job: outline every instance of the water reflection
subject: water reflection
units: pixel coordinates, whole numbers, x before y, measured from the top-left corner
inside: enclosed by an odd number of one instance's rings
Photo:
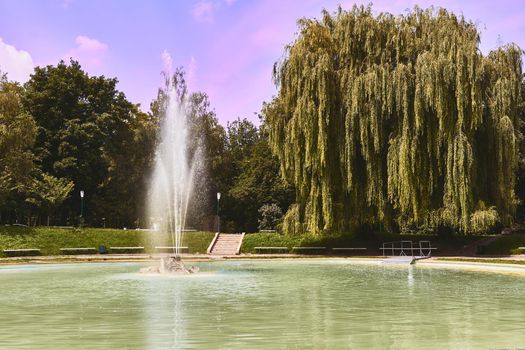
[[[200,264],[202,275],[189,278],[168,278],[143,276],[137,273],[139,266],[116,264],[34,269],[7,273],[0,267],[0,283],[6,287],[0,295],[0,347],[8,349],[211,349],[260,349],[411,348],[476,348],[517,347],[525,342],[525,336],[520,328],[525,304],[522,295],[525,279],[513,276],[473,272],[407,267],[366,266],[343,263],[274,261],[270,262],[221,262]]]
[[[413,265],[409,265],[408,268],[407,282],[409,294],[410,293],[412,296],[414,284],[414,267]]]

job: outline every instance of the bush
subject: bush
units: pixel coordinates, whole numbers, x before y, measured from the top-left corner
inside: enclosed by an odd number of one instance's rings
[[[489,233],[494,230],[496,226],[499,222],[499,216],[497,212],[495,207],[491,207],[484,210],[478,210],[471,214],[470,219],[471,229],[473,233],[478,234],[485,234]]]
[[[260,218],[258,221],[260,225],[258,226],[259,230],[271,230],[275,229],[280,222],[283,216],[281,208],[277,204],[273,203],[271,204],[266,204],[262,206],[259,210],[259,214]]]

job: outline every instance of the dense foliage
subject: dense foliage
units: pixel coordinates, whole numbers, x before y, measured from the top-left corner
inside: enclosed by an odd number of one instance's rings
[[[271,155],[266,128],[263,123],[258,130],[246,119],[238,119],[228,125],[227,131],[228,139],[228,147],[233,159],[231,167],[234,172],[231,178],[232,184],[227,193],[225,203],[229,204],[229,210],[226,217],[231,225],[235,225],[231,229],[236,230],[236,225],[240,225],[237,230],[241,229],[250,232],[258,231],[259,221],[262,217],[260,208],[265,205],[275,205],[287,209],[293,199],[293,188],[279,177],[279,165],[277,159]]]
[[[28,212],[27,218],[31,218],[31,212],[36,210],[47,216],[48,225],[50,216],[54,214],[59,206],[64,202],[73,188],[73,183],[64,178],[57,178],[45,172],[35,164],[36,157],[32,151],[35,143],[38,127],[31,115],[23,108],[21,98],[24,90],[19,84],[8,82],[5,75],[0,77],[0,222],[13,216],[18,216],[20,212]],[[8,211],[1,210],[5,208],[12,208]]]
[[[388,14],[373,15],[371,7],[355,7],[350,11],[324,12],[322,19],[300,19],[299,33],[273,71],[279,95],[263,106],[260,127],[241,117],[222,127],[205,92],[188,92],[182,68],[165,81],[175,84],[179,97],[185,104],[190,127],[190,152],[202,151],[202,165],[190,204],[187,225],[202,230],[216,230],[220,214],[222,231],[235,232],[279,228],[288,233],[351,232],[373,229],[383,232],[407,231],[485,233],[525,217],[525,144],[523,140],[525,105],[520,49],[512,44],[483,55],[479,49],[479,32],[474,24],[443,9],[414,10],[401,17]],[[24,223],[30,225],[80,225],[80,190],[85,191],[83,219],[88,226],[147,227],[148,221],[145,208],[149,178],[166,103],[166,90],[161,88],[146,114],[117,89],[117,79],[87,75],[76,61],[36,68],[26,85],[16,84],[0,73],[0,224]],[[219,209],[215,193],[222,193]]]
[[[379,225],[393,231],[410,227],[445,228],[466,233],[486,232],[499,223],[508,224],[513,220],[517,203],[515,188],[520,135],[518,121],[519,109],[523,108],[521,50],[514,45],[502,47],[485,56],[479,51],[479,32],[474,24],[443,9],[437,11],[416,9],[406,15],[396,16],[384,13],[374,16],[370,7],[355,7],[350,11],[324,12],[322,20],[306,19],[299,21],[299,34],[275,68],[274,75],[280,93],[264,110],[270,129],[270,141],[273,152],[279,157],[283,176],[296,186],[296,203],[287,211],[283,227],[286,232],[320,232],[349,231],[364,225]]]
[[[37,126],[36,138],[33,148],[35,166],[54,177],[67,180],[73,183],[74,189],[71,196],[66,199],[61,211],[53,222],[66,224],[76,224],[80,201],[79,191],[83,190],[85,194],[84,202],[85,218],[88,223],[101,225],[107,219],[108,225],[132,225],[139,217],[143,207],[140,199],[144,193],[145,169],[148,169],[155,136],[155,125],[150,115],[141,112],[137,106],[128,102],[123,93],[116,89],[117,80],[101,77],[89,77],[74,60],[69,65],[61,61],[57,66],[37,67],[21,93],[22,109],[32,117]],[[48,206],[37,205],[34,207],[42,209]],[[46,188],[41,186],[40,190],[45,192]],[[69,186],[64,181],[64,187]]]
[[[31,174],[33,170],[33,155],[31,151],[35,139],[37,127],[32,117],[23,111],[20,100],[20,96],[22,89],[18,84],[8,82],[6,76],[0,76],[0,207],[9,206],[15,198],[17,194],[22,193],[27,189],[31,181]]]
[[[265,204],[275,204],[287,208],[291,202],[293,192],[289,186],[278,177],[279,166],[276,158],[271,155],[267,140],[267,132],[264,124],[257,128],[250,120],[238,118],[224,128],[218,121],[216,114],[212,109],[207,94],[200,92],[188,92],[184,78],[184,70],[178,69],[173,76],[172,82],[175,86],[181,102],[184,101],[190,132],[189,152],[194,153],[197,147],[201,148],[201,158],[200,174],[196,178],[188,215],[188,226],[209,230],[217,230],[217,209],[221,220],[221,231],[236,232],[253,232],[258,230],[259,208]],[[157,98],[152,103],[151,111],[156,120],[163,119],[166,107],[166,89],[159,89]],[[221,192],[220,206],[217,208],[216,192]]]
[[[258,227],[260,231],[267,230],[275,230],[279,224],[283,214],[281,208],[277,204],[273,203],[271,204],[266,204],[262,206],[259,210],[260,219],[259,220],[259,225]]]
[[[146,213],[147,190],[161,123],[166,105],[166,89],[159,89],[158,96],[151,104],[149,113],[141,112],[138,105],[131,104],[122,93],[116,89],[117,79],[88,76],[76,61],[62,62],[55,66],[37,67],[30,79],[24,86],[8,81],[6,75],[0,75],[0,224],[22,223],[29,225],[80,225],[81,190],[85,192],[82,221],[91,226],[126,227],[146,227],[148,220]],[[259,217],[258,209],[264,204],[276,203],[286,208],[291,201],[291,192],[278,176],[278,163],[269,150],[265,131],[245,119],[238,119],[225,128],[221,126],[205,92],[188,92],[185,82],[183,69],[178,69],[171,80],[176,86],[180,99],[184,100],[190,128],[190,152],[202,151],[202,168],[196,178],[195,190],[192,196],[187,225],[211,231],[217,227],[216,192],[223,193],[220,212],[223,231],[256,231]]]

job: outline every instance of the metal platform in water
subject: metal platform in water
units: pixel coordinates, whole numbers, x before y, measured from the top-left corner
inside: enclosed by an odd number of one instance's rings
[[[414,264],[415,262],[414,258],[410,256],[390,256],[392,257],[387,257],[381,262],[384,264]]]
[[[431,257],[429,256],[389,256],[391,257],[386,257],[382,262],[382,263],[387,264],[415,264],[417,260],[427,259]]]

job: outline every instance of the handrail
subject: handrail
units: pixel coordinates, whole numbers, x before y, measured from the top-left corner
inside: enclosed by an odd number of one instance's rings
[[[207,254],[210,254],[218,238],[219,234],[219,232],[216,232],[214,237],[209,246],[207,250]]]
[[[239,255],[240,253],[241,248],[242,244],[245,234],[245,232],[242,232],[242,236],[240,240],[236,251],[236,255]]]
[[[414,246],[413,241],[398,241],[394,242],[384,242],[381,248],[378,248],[383,251],[383,256],[387,256],[388,252],[392,256],[409,256],[416,257],[415,252],[419,254],[420,257],[431,257],[432,250],[436,250],[437,248],[431,246],[431,241],[419,241],[417,246]]]

